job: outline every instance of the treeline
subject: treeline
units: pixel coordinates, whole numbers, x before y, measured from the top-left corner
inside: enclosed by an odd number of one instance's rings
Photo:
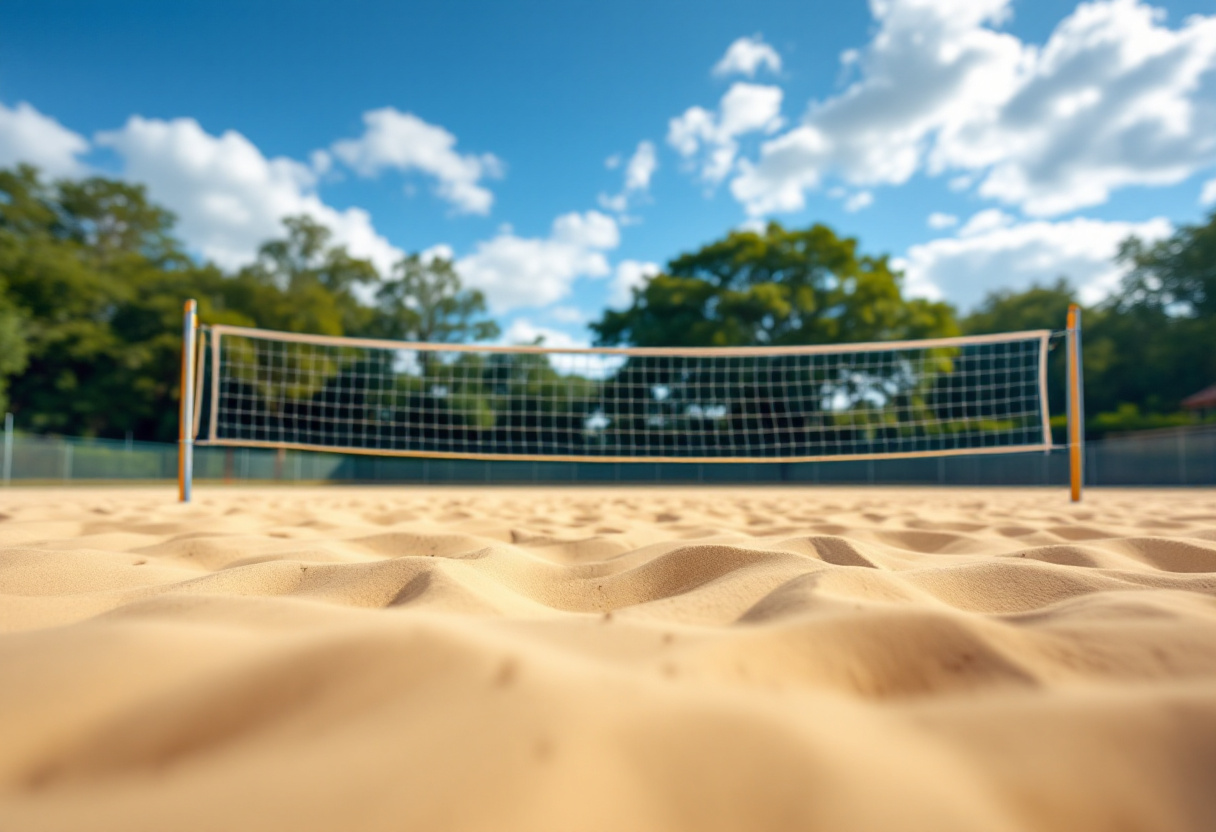
[[[714,346],[833,343],[1065,328],[1069,304],[1080,302],[1076,289],[1065,277],[1022,291],[1004,290],[990,293],[976,310],[961,318],[950,305],[906,298],[885,257],[859,256],[854,239],[841,239],[821,224],[804,230],[788,230],[773,222],[763,233],[738,232],[672,261],[664,272],[636,291],[631,307],[621,312],[609,311],[592,328],[604,344]],[[1083,361],[1088,435],[1188,424],[1198,417],[1181,411],[1181,400],[1216,382],[1216,216],[1213,212],[1205,224],[1181,227],[1171,238],[1150,245],[1133,238],[1123,244],[1117,258],[1129,271],[1120,288],[1100,303],[1083,307]],[[1065,406],[1065,352],[1058,341],[1049,358],[1049,394],[1055,425],[1063,425]]]
[[[388,276],[331,242],[329,231],[305,216],[285,220],[285,237],[265,242],[253,264],[232,273],[191,258],[173,234],[174,215],[150,202],[141,186],[99,177],[48,183],[30,166],[0,171],[0,409],[14,412],[18,428],[29,432],[170,441],[176,438],[183,299],[197,298],[201,321],[293,331],[439,341],[493,338],[499,334],[480,293],[463,289],[450,262],[406,256]]]
[[[15,412],[19,429],[35,432],[169,441],[176,437],[182,300],[197,297],[202,321],[302,332],[448,342],[494,339],[499,333],[479,292],[463,288],[451,262],[406,256],[387,275],[333,243],[327,230],[306,217],[288,218],[282,238],[265,242],[253,264],[232,272],[195,260],[173,234],[174,217],[148,200],[141,186],[103,178],[46,182],[30,167],[0,171],[0,408]],[[884,257],[861,254],[856,240],[840,237],[823,225],[791,230],[772,222],[763,232],[736,232],[670,262],[666,270],[637,289],[627,310],[607,310],[591,327],[598,343],[649,346],[718,346],[840,343],[1063,327],[1068,304],[1077,298],[1066,279],[1020,292],[995,292],[974,312],[961,318],[949,304],[904,297],[901,277]],[[1150,246],[1130,239],[1119,255],[1131,270],[1115,295],[1085,311],[1084,359],[1090,434],[1182,423],[1181,399],[1216,381],[1216,213],[1204,225],[1181,228],[1171,239]],[[1053,351],[1052,403],[1063,408],[1063,350]]]
[[[1182,411],[1181,400],[1216,383],[1216,215],[1212,213],[1205,224],[1180,227],[1172,237],[1149,246],[1133,237],[1123,244],[1117,258],[1130,269],[1120,288],[1101,303],[1082,307],[1083,358],[1087,435],[1097,438],[1108,433],[1185,425],[1197,421],[1200,415]],[[979,308],[960,321],[964,331],[973,334],[1062,327],[1070,303],[1079,302],[1076,289],[1063,277],[1051,284],[1035,286],[1023,292],[1001,291],[990,294]],[[1064,354],[1058,348],[1051,357],[1049,397],[1055,412],[1064,401]],[[1216,413],[1208,412],[1208,421],[1216,421]]]

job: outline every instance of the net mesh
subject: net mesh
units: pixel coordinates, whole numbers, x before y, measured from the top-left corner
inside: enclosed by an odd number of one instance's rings
[[[206,400],[207,438],[213,444],[283,446],[337,451],[466,458],[551,458],[630,461],[767,461],[1033,450],[1050,443],[1043,373],[1050,332],[1036,332],[984,338],[782,349],[718,350],[548,350],[536,348],[450,347],[298,336],[228,327],[211,329]]]

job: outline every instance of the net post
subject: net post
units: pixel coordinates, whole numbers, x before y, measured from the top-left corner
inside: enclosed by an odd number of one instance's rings
[[[14,430],[13,421],[13,414],[6,411],[4,421],[4,448],[3,471],[2,479],[4,487],[10,486],[11,482],[13,459],[13,434]]]
[[[1068,311],[1067,328],[1068,438],[1071,502],[1081,502],[1084,468],[1084,421],[1081,337],[1081,308],[1076,304],[1071,304]]]
[[[183,340],[180,393],[179,425],[178,472],[179,501],[186,504],[191,500],[193,470],[193,438],[195,350],[197,327],[197,304],[195,300],[190,299],[185,302],[183,320]]]

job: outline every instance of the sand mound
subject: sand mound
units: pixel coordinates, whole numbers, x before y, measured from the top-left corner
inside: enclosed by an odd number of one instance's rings
[[[168,490],[10,490],[0,500],[0,830],[726,830],[852,829],[949,830],[1216,829],[1216,494],[1198,491],[1094,492],[1078,507],[1056,490],[705,489],[387,489],[267,490],[203,488],[192,506],[177,506]]]

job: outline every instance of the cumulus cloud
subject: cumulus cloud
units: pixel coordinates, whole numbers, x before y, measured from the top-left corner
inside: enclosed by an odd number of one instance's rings
[[[999,209],[986,209],[978,212],[969,219],[958,232],[958,237],[970,237],[1013,225],[1015,221],[1014,217]]]
[[[510,345],[528,345],[536,343],[539,338],[544,346],[554,348],[580,348],[589,346],[589,342],[584,339],[576,339],[569,334],[556,329],[535,324],[526,318],[515,318],[508,327],[502,339],[503,343]]]
[[[850,213],[854,213],[864,209],[872,204],[874,200],[873,195],[870,191],[862,190],[847,197],[844,203],[844,209]]]
[[[1024,289],[1035,282],[1043,284],[1065,275],[1079,288],[1086,303],[1100,300],[1117,287],[1125,269],[1112,261],[1120,243],[1132,234],[1148,241],[1162,239],[1172,232],[1171,223],[1163,217],[1140,223],[1092,220],[1082,218],[1060,221],[1034,220],[1020,223],[998,210],[986,210],[972,217],[954,237],[947,237],[912,246],[903,258],[894,259],[893,265],[905,272],[910,294],[948,300],[965,310],[976,306],[988,291],[1000,288]]]
[[[628,208],[631,198],[648,192],[651,179],[658,166],[657,155],[654,144],[649,141],[641,141],[633,154],[625,165],[623,189],[616,195],[600,194],[598,200],[601,207],[619,213],[625,212]],[[621,157],[617,155],[607,160],[616,164],[607,165],[610,169],[621,165]]]
[[[179,218],[178,231],[189,246],[226,269],[250,263],[262,241],[282,235],[281,218],[297,214],[308,214],[334,231],[335,242],[346,245],[352,254],[372,260],[385,274],[402,252],[377,233],[367,212],[356,207],[340,211],[324,204],[315,191],[318,174],[314,167],[285,157],[268,158],[242,134],[231,130],[217,136],[206,133],[194,119],[182,118],[169,121],[132,116],[122,129],[97,134],[96,144],[114,149],[122,157],[124,176],[147,185],[153,199],[171,209]]]
[[[455,151],[456,137],[442,127],[431,124],[411,113],[398,111],[391,106],[363,113],[365,131],[360,138],[337,141],[331,148],[335,156],[365,177],[375,177],[388,168],[405,173],[418,172],[435,178],[437,194],[461,213],[487,214],[493,202],[493,194],[479,183],[485,178],[502,176],[502,163],[492,154],[472,155]]]
[[[952,227],[958,225],[958,220],[957,216],[941,212],[932,212],[927,219],[927,226],[933,229],[938,230]]]
[[[609,294],[608,305],[620,309],[626,308],[633,302],[633,289],[642,287],[647,280],[662,271],[658,263],[632,260],[623,260],[617,264]]]
[[[657,167],[657,157],[654,145],[648,141],[641,141],[626,166],[625,177],[625,190],[630,191],[648,190],[651,178]]]
[[[450,245],[444,243],[441,243],[430,246],[419,253],[419,257],[422,262],[428,264],[438,260],[445,260],[452,261],[454,258],[454,251]]]
[[[680,154],[691,161],[698,159],[702,178],[713,185],[720,182],[731,173],[739,149],[737,139],[746,134],[756,132],[773,133],[784,124],[780,115],[783,93],[779,87],[735,82],[722,97],[716,113],[694,106],[669,122],[667,141]]]
[[[952,184],[1017,207],[1030,215],[1050,216],[1101,203],[1118,187],[1175,183],[1216,162],[1216,16],[1191,16],[1178,29],[1167,26],[1162,12],[1136,0],[1102,0],[1082,4],[1058,25],[1043,47],[1027,44],[996,28],[1009,14],[1009,0],[870,0],[878,30],[868,45],[848,58],[857,78],[838,95],[811,104],[800,124],[764,144],[756,160],[742,163],[730,189],[752,215],[802,209],[806,194],[830,174],[861,187],[902,184],[919,170],[934,175],[954,171]]]
[[[1200,200],[1200,205],[1207,205],[1216,204],[1216,178],[1206,182],[1203,186],[1201,191]]]
[[[562,323],[573,324],[583,323],[586,319],[586,315],[578,308],[567,306],[559,306],[548,310],[548,316],[553,319]]]
[[[780,72],[782,64],[780,56],[773,47],[764,42],[760,34],[753,37],[742,37],[733,42],[713,69],[713,75],[721,77],[738,74],[754,77],[757,71],[763,67],[774,73]]]
[[[612,273],[604,252],[616,248],[620,240],[618,224],[610,217],[595,211],[568,213],[554,220],[549,236],[544,238],[523,238],[506,228],[492,239],[478,243],[473,252],[457,261],[456,267],[466,283],[484,291],[492,308],[499,312],[521,307],[543,306],[559,300],[567,295],[574,280],[579,277],[603,277]]]
[[[590,346],[586,331],[575,337],[566,332],[534,323],[526,318],[516,318],[508,326],[502,340],[505,345],[532,345],[539,339],[542,346],[559,349],[580,349]],[[574,374],[587,378],[608,379],[625,363],[624,357],[617,355],[560,354],[547,354],[548,364],[559,374]]]
[[[21,163],[31,164],[53,177],[76,175],[84,169],[77,157],[89,150],[89,142],[82,136],[62,126],[57,120],[43,114],[27,103],[21,102],[11,109],[0,102],[0,166],[11,166]]]

